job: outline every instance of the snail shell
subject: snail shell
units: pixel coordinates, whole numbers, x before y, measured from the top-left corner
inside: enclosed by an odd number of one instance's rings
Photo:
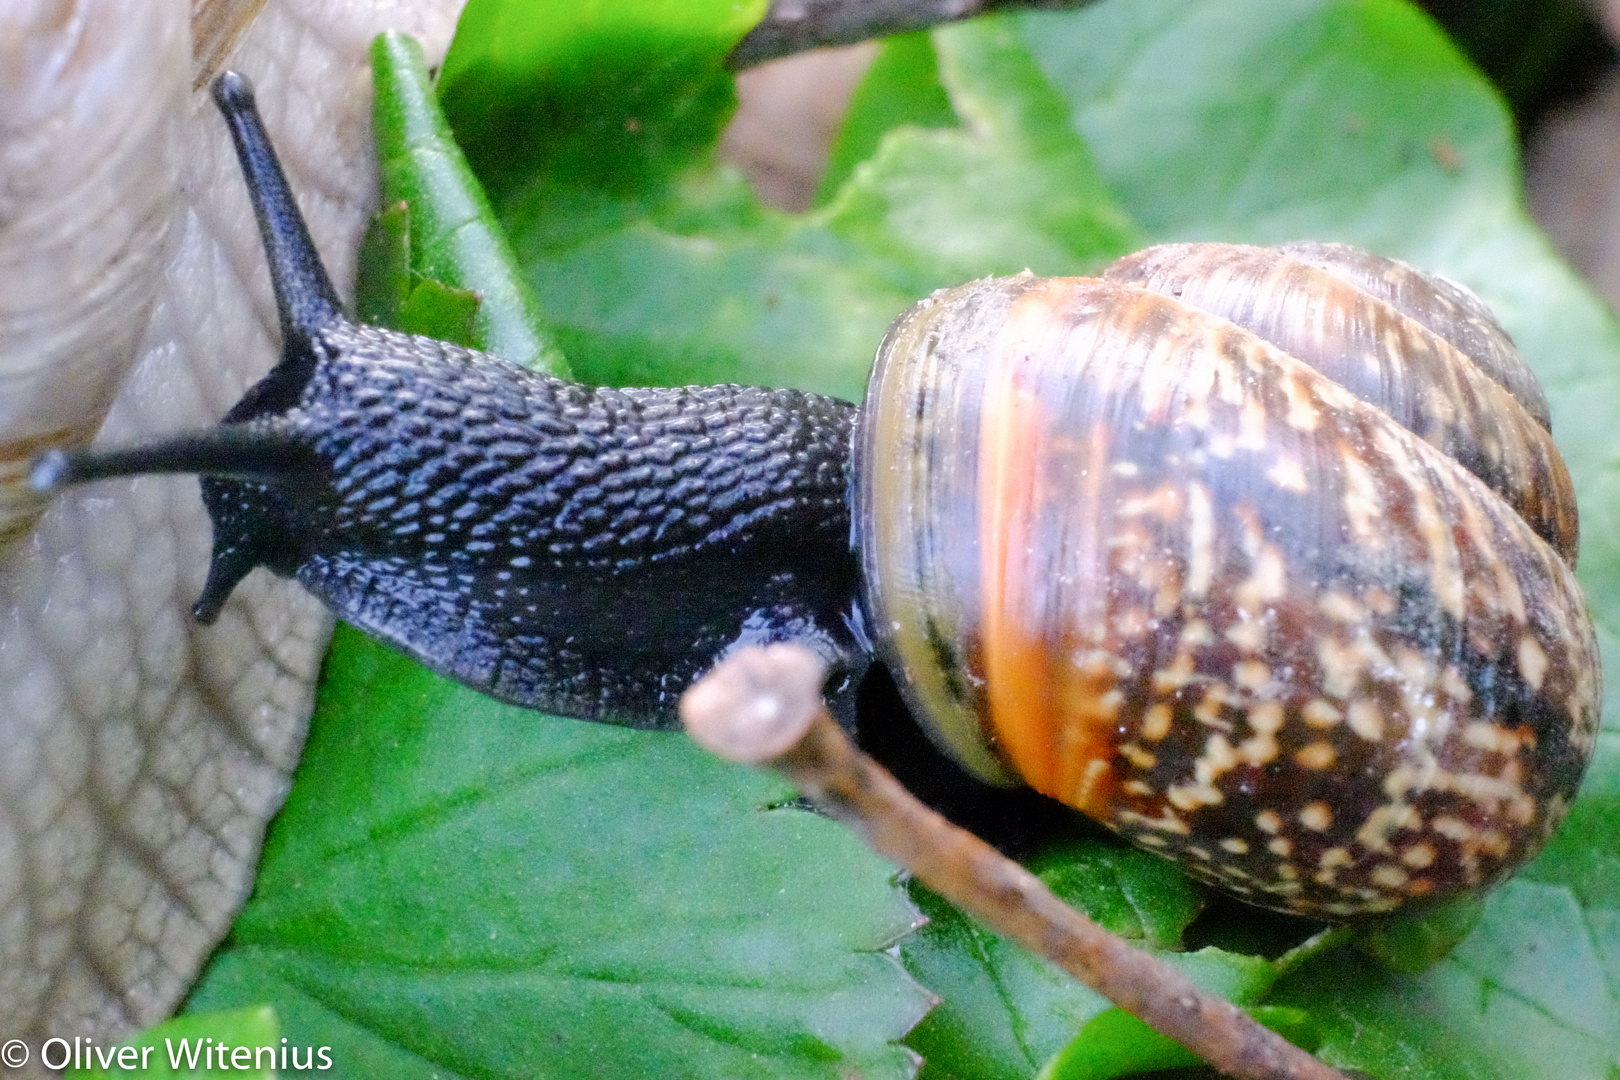
[[[183,20],[156,3],[0,6],[0,249],[0,551],[28,530],[46,505],[24,478],[30,457],[48,447],[87,443],[101,425],[121,380],[135,360],[146,317],[157,294],[176,202],[183,86],[167,74],[184,60]]]
[[[1332,244],[1280,252],[1233,246],[1177,245],[1134,254],[1094,279],[991,278],[934,295],[897,321],[881,348],[857,440],[857,498],[867,609],[910,704],[965,767],[993,782],[1024,782],[1257,904],[1330,918],[1372,913],[1490,885],[1536,852],[1565,813],[1594,745],[1599,689],[1595,635],[1572,571],[1577,532],[1572,490],[1545,423],[1545,402],[1508,339],[1464,289]],[[1357,277],[1381,285],[1393,303],[1354,286]]]

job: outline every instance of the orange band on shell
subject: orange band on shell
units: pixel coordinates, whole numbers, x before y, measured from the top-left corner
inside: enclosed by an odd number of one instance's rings
[[[1055,350],[1070,321],[1061,312],[1075,281],[1058,279],[1020,298],[1009,311],[994,369],[987,380],[981,415],[979,484],[983,650],[992,724],[1005,755],[1033,789],[1093,815],[1105,814],[1113,788],[1114,714],[1118,709],[1109,696],[1116,680],[1111,668],[1086,664],[1079,647],[1084,628],[1044,628],[1047,623],[1045,580],[1054,570],[1029,541],[1040,534],[1037,519],[1064,504],[1097,503],[1106,462],[1107,432],[1102,423],[1094,423],[1078,455],[1078,475],[1066,475],[1049,460],[1054,433],[1028,358]],[[1083,536],[1070,538],[1081,566],[1097,564],[1100,543],[1095,517],[1082,514],[1075,519],[1090,523]]]

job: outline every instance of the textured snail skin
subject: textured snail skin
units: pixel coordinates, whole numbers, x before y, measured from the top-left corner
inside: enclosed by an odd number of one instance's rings
[[[205,479],[204,498],[215,524],[215,558],[199,614],[211,614],[246,572],[259,565],[298,579],[349,622],[415,656],[432,669],[498,698],[560,714],[643,727],[672,727],[678,694],[720,654],[740,643],[797,640],[842,665],[859,651],[846,625],[856,570],[847,548],[846,465],[854,407],[805,393],[729,386],[630,390],[594,389],[539,375],[465,348],[332,319],[314,334],[320,357],[293,408],[232,421],[310,451],[311,466],[284,483]]]
[[[1479,478],[1376,408],[1244,328],[1159,293],[1115,281],[1024,277],[979,282],[932,297],[898,320],[879,355],[857,448],[857,516],[869,617],[914,709],[932,720],[940,742],[982,777],[1025,782],[1254,903],[1329,918],[1378,912],[1488,886],[1534,854],[1566,813],[1594,744],[1599,692],[1595,635],[1569,563]],[[1237,266],[1271,258],[1252,249],[1148,250],[1103,276],[1137,277],[1140,267],[1183,257]],[[1564,484],[1542,493],[1555,538],[1573,542],[1574,503]],[[1502,459],[1520,453],[1562,477],[1549,443],[1529,436],[1496,444]],[[1500,394],[1508,423],[1546,434],[1510,395]],[[1457,434],[1418,408],[1415,427],[1453,444]]]

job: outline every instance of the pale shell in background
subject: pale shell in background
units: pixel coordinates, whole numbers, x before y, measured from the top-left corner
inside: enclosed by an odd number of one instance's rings
[[[284,797],[305,729],[331,619],[296,586],[259,571],[239,589],[214,627],[198,627],[187,613],[203,582],[211,536],[194,477],[151,477],[89,485],[58,498],[0,561],[0,1032],[32,1042],[56,1035],[105,1038],[156,1022],[176,1005],[247,894],[265,825]],[[435,63],[446,51],[463,0],[219,0],[192,5],[174,0],[8,0],[0,9],[0,357],[0,445],[51,436],[115,443],[212,424],[276,360],[277,328],[264,258],[226,130],[200,84],[225,63],[252,77],[267,124],[333,278],[346,290],[375,190],[369,131],[369,41],[385,28],[416,34]],[[114,154],[125,155],[117,178],[86,179]]]
[[[851,96],[880,49],[871,42],[839,48],[822,49],[760,65],[737,74],[738,110],[723,134],[718,150],[721,157],[745,171],[758,196],[769,205],[796,213],[811,208],[832,145],[838,133]]]
[[[77,5],[39,1],[0,7],[0,549],[26,533],[46,504],[25,482],[30,456],[47,447],[87,442],[94,435],[132,362],[157,290],[176,204],[181,109],[186,97],[184,82],[174,77],[188,59],[183,7],[137,0]],[[120,47],[127,41],[142,41],[142,48]]]

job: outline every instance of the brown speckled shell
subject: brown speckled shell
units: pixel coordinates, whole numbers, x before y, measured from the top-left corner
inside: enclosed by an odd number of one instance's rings
[[[965,766],[993,781],[1023,781],[1253,903],[1332,919],[1388,911],[1410,900],[1432,901],[1497,882],[1539,850],[1571,802],[1594,743],[1600,680],[1594,632],[1571,568],[1577,539],[1573,492],[1546,428],[1544,399],[1510,342],[1470,293],[1397,264],[1328,244],[1288,251],[1178,244],[1131,255],[1097,279],[993,278],[934,295],[898,319],[880,351],[857,441],[857,516],[871,622],[912,706]]]

